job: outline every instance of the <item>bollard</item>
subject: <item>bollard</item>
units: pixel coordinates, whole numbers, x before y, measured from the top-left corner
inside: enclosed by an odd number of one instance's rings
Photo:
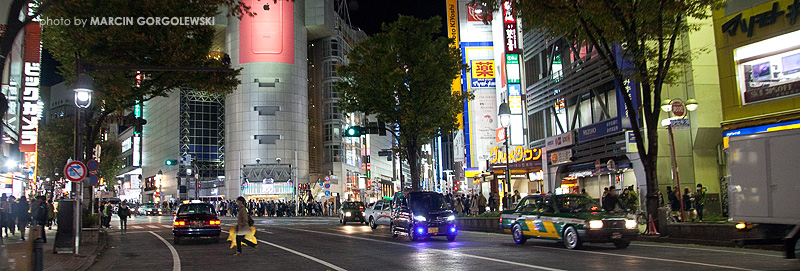
[[[43,243],[44,243],[43,239],[39,238],[36,238],[34,242],[34,270],[38,271],[42,271],[43,269]]]

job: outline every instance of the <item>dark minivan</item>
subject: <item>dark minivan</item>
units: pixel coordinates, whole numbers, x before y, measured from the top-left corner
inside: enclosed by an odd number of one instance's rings
[[[408,236],[411,241],[432,236],[446,236],[448,241],[454,241],[457,235],[457,231],[455,223],[455,215],[449,207],[443,195],[439,193],[428,191],[410,191],[412,192],[399,193],[395,196],[392,202],[392,213],[391,232],[394,238],[401,234]]]

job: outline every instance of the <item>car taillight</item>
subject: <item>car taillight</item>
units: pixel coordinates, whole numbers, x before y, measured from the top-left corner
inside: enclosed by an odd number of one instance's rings
[[[185,226],[186,224],[186,222],[184,221],[174,221],[173,225],[176,226]]]
[[[359,209],[361,211],[363,211],[364,207],[362,206],[360,206]]]
[[[220,220],[210,220],[209,223],[209,225],[220,225],[221,221],[220,223]]]

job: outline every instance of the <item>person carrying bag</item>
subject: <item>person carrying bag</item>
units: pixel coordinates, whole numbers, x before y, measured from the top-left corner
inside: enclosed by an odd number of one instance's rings
[[[236,226],[232,228],[229,238],[232,242],[232,248],[235,243],[237,251],[233,255],[240,255],[242,250],[241,247],[242,242],[249,246],[254,248],[257,252],[257,242],[254,236],[255,232],[254,221],[248,213],[244,197],[237,197],[236,203],[238,206],[237,222]],[[235,241],[231,240],[235,235]]]

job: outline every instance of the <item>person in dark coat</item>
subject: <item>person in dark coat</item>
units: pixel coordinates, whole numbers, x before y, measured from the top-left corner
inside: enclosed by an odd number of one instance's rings
[[[21,240],[25,240],[25,230],[27,226],[30,221],[30,217],[29,208],[30,206],[25,196],[21,196],[17,202],[14,209],[15,216],[17,219],[17,228],[21,234]]]

